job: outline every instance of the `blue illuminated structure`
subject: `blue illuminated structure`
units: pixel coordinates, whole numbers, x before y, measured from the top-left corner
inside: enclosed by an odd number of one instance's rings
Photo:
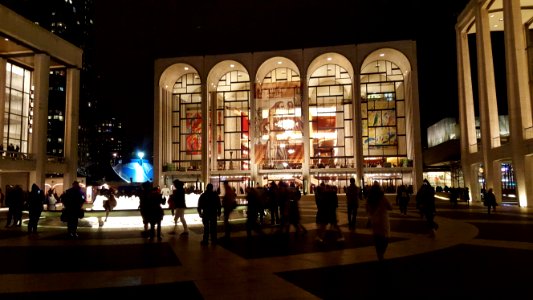
[[[140,183],[153,180],[153,166],[147,161],[143,161],[141,157],[138,159],[132,159],[130,163],[124,164],[120,163],[114,166],[113,165],[113,169],[118,176],[123,180],[127,182],[133,183],[137,182]]]

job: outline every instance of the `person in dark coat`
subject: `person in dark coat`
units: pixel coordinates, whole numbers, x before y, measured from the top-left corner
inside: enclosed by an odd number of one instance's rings
[[[157,239],[160,240],[162,239],[161,228],[161,222],[164,216],[164,212],[161,206],[164,203],[165,199],[159,192],[157,189],[152,186],[152,183],[148,181],[142,184],[143,190],[141,196],[141,203],[143,203],[144,215],[145,220],[150,226],[148,233],[149,240],[153,240],[157,231]]]
[[[487,211],[490,216],[491,208],[493,213],[494,212],[496,211],[496,206],[498,205],[492,188],[489,188],[487,192],[484,197],[484,204],[487,208]]]
[[[435,191],[427,179],[424,179],[423,184],[418,191],[416,198],[416,204],[418,209],[420,210],[421,216],[425,218],[429,229],[430,229],[430,235],[435,236],[436,231],[438,228],[438,224],[433,220],[436,214],[435,197]]]
[[[34,183],[32,186],[27,200],[29,216],[28,229],[28,233],[32,234],[37,233],[37,228],[39,219],[43,210],[43,204],[45,203],[46,199],[44,192],[39,188],[37,184]]]
[[[359,203],[360,198],[361,200],[361,191],[359,187],[355,183],[355,178],[351,177],[349,186],[346,189],[347,210],[348,218],[348,226],[351,231],[355,231],[356,227],[356,219],[358,211]]]
[[[221,202],[219,197],[217,193],[213,191],[213,185],[210,183],[206,185],[206,189],[204,193],[199,197],[197,208],[198,213],[201,219],[204,226],[203,238],[200,245],[207,245],[210,237],[212,245],[217,243],[217,218],[221,216]]]
[[[248,187],[246,190],[247,209],[246,214],[247,214],[246,229],[248,238],[252,238],[252,231],[254,231],[258,234],[262,236],[264,233],[258,221],[259,212],[261,208],[260,197],[259,192],[256,188]]]
[[[9,205],[8,216],[6,227],[17,226],[15,227],[20,227],[22,223],[22,214],[26,196],[26,194],[20,185],[16,185],[9,189],[6,195],[6,201]],[[13,220],[13,224],[11,224],[11,220]]]
[[[67,224],[67,233],[69,238],[78,238],[77,230],[79,218],[82,217],[83,209],[82,207],[86,199],[85,194],[77,181],[74,181],[71,188],[67,189],[63,198],[64,211],[63,213],[65,216]]]

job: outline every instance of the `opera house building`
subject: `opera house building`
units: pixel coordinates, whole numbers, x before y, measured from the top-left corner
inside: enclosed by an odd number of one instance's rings
[[[376,180],[389,190],[395,190],[396,186],[404,184],[416,190],[422,181],[422,170],[416,49],[415,41],[395,41],[391,42],[261,52],[165,58],[155,60],[154,171],[154,184],[170,186],[175,178],[199,189],[209,182],[217,188],[221,181],[227,180],[240,193],[250,186],[263,186],[272,181],[282,180],[293,183],[307,193],[312,193],[314,188],[322,182],[342,188],[348,185],[352,176],[359,185],[367,185]]]

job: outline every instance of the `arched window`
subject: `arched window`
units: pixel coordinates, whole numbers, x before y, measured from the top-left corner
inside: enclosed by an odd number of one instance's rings
[[[353,129],[352,80],[346,70],[338,65],[334,64],[327,64],[318,68],[311,76],[309,82],[309,112],[310,134],[310,155],[312,168],[335,167],[354,167],[354,138]]]
[[[202,129],[201,98],[201,82],[199,76],[194,73],[189,73],[180,77],[173,86],[172,97],[172,162],[176,163],[179,169],[199,170],[201,165],[201,151],[202,147],[201,140]]]
[[[250,149],[249,124],[250,82],[248,73],[240,71],[231,71],[222,76],[218,82],[216,90],[217,95],[216,112],[216,152],[217,166],[219,170],[250,170],[250,157],[249,153]]]
[[[302,167],[303,159],[303,135],[302,131],[303,127],[302,120],[300,88],[300,76],[294,71],[288,68],[276,68],[266,75],[262,82],[256,86],[257,108],[256,122],[257,130],[257,143],[255,143],[255,159],[260,168],[265,169],[297,169]]]
[[[361,104],[363,155],[366,167],[388,167],[407,166],[407,157],[405,117],[404,77],[400,68],[390,61],[378,60],[370,63],[363,68],[361,74]]]

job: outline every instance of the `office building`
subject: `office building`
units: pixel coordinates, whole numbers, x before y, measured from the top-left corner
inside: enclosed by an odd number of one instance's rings
[[[2,110],[0,124],[4,127],[0,132],[3,150],[0,162],[0,186],[11,184],[19,184],[27,190],[33,182],[41,187],[45,187],[45,174],[56,173],[64,174],[65,182],[71,182],[77,179],[78,151],[78,123],[80,70],[82,66],[82,50],[17,14],[4,6],[0,6],[0,85],[6,92],[0,94],[0,106]],[[49,160],[47,154],[47,129],[49,101],[49,74],[57,69],[64,69],[66,74],[64,128],[64,152],[60,160]]]

